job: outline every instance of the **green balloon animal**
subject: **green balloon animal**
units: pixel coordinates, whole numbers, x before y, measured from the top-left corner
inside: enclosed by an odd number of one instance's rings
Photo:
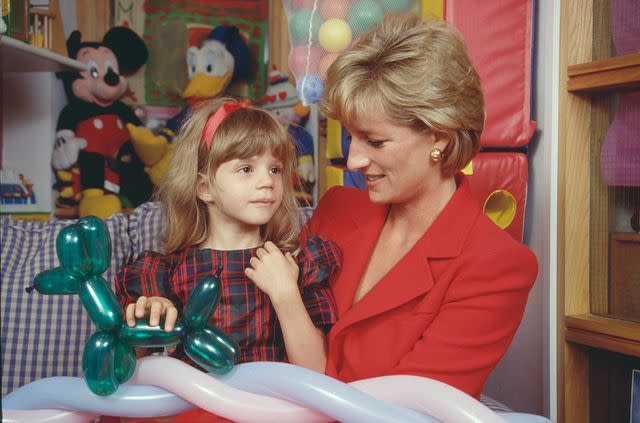
[[[78,294],[84,307],[98,330],[91,335],[85,346],[82,363],[84,376],[90,390],[97,395],[110,395],[133,375],[136,363],[135,347],[158,347],[171,346],[182,342],[186,352],[193,361],[214,374],[224,374],[231,370],[238,356],[239,347],[232,338],[208,322],[219,300],[220,294],[219,276],[222,270],[220,265],[215,275],[199,282],[191,294],[183,310],[183,317],[177,321],[174,330],[165,333],[161,325],[150,327],[147,318],[137,319],[136,327],[129,327],[114,294],[101,274],[108,268],[111,256],[111,242],[108,230],[102,220],[93,216],[87,216],[62,229],[56,240],[57,253],[61,266],[39,273],[34,280],[34,286],[27,288],[28,293],[34,289],[44,295],[67,295]]]

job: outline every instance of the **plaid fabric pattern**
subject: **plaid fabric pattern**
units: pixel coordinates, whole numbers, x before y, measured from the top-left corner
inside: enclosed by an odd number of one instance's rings
[[[144,251],[162,251],[162,212],[160,203],[156,202],[146,202],[135,209],[129,216],[128,223],[131,246],[132,257],[134,258]]]
[[[286,356],[280,327],[270,300],[244,273],[244,269],[250,266],[250,258],[255,255],[256,249],[229,251],[191,248],[175,254],[165,255],[148,251],[144,252],[117,276],[115,286],[122,307],[137,300],[140,295],[160,295],[172,300],[180,312],[191,292],[199,281],[214,274],[218,265],[222,265],[220,303],[211,317],[211,322],[234,338],[241,348],[239,363],[251,361],[283,361]],[[314,235],[310,239],[297,258],[301,269],[299,284],[305,305],[315,325],[327,331],[336,320],[335,302],[328,285],[328,279],[340,266],[341,254],[337,245]],[[186,359],[182,351],[178,348],[174,356],[181,359]]]
[[[56,237],[61,229],[76,221],[72,220],[54,220],[47,222],[18,221],[5,216],[0,219],[0,252],[1,298],[2,392],[3,396],[20,386],[37,379],[53,376],[80,376],[82,372],[81,364],[84,345],[89,335],[95,330],[77,295],[41,295],[36,292],[28,293],[24,289],[31,284],[38,273],[59,266],[55,250]],[[104,276],[108,280],[112,280],[115,274],[124,264],[131,253],[126,217],[119,213],[105,221],[111,235],[113,251],[110,266]]]

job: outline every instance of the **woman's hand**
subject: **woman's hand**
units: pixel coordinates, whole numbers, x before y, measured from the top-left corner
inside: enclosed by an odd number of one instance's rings
[[[140,296],[135,304],[130,304],[127,306],[125,316],[129,327],[134,327],[136,323],[136,318],[142,318],[147,314],[149,317],[149,326],[158,326],[161,316],[165,316],[164,329],[167,333],[174,328],[178,313],[177,309],[169,299],[162,297],[154,296],[150,297]]]
[[[269,241],[262,247],[257,250],[256,257],[252,257],[250,261],[251,267],[245,268],[245,274],[266,294],[270,297],[271,301],[275,303],[282,299],[289,298],[292,294],[299,295],[297,283],[299,269],[297,264],[289,252],[283,254],[275,244]]]

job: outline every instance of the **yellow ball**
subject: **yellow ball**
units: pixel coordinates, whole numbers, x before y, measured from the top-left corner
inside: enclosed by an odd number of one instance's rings
[[[318,36],[320,45],[327,51],[332,53],[336,53],[341,51],[348,47],[352,40],[352,32],[350,27],[345,20],[333,18],[335,19],[330,19],[324,22],[320,27]]]

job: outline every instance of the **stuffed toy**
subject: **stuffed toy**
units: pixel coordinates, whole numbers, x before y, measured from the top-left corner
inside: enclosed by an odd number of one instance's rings
[[[269,74],[269,83],[264,99],[264,108],[274,113],[287,128],[288,132],[296,146],[297,158],[297,173],[294,177],[294,183],[298,200],[301,205],[313,205],[313,188],[315,181],[315,169],[313,157],[314,153],[314,145],[313,138],[305,128],[310,112],[309,107],[303,105],[296,93],[296,88],[290,83],[288,78],[274,66]]]
[[[57,207],[78,207],[79,216],[93,215],[104,218],[121,211],[122,206],[134,207],[148,200],[152,191],[152,184],[144,169],[144,165],[134,150],[126,124],[141,125],[140,121],[131,108],[120,100],[128,93],[128,83],[124,76],[134,74],[147,60],[148,52],[143,40],[133,31],[124,27],[116,27],[109,30],[101,42],[81,42],[81,32],[73,31],[67,41],[68,56],[87,65],[87,70],[79,72],[64,72],[59,75],[63,81],[68,100],[58,119],[52,161],[52,165],[56,174],[56,186],[59,191]]]
[[[203,41],[196,40],[196,45],[192,45],[188,48],[186,58],[188,70],[189,83],[181,96],[190,104],[166,122],[165,126],[157,133],[152,132],[149,128],[132,124],[127,125],[130,134],[136,151],[146,165],[145,169],[154,184],[159,184],[167,170],[172,154],[173,146],[171,142],[180,129],[184,121],[190,115],[191,107],[204,100],[217,97],[227,89],[230,84],[248,80],[250,73],[250,49],[236,26],[220,25],[211,30]]]

